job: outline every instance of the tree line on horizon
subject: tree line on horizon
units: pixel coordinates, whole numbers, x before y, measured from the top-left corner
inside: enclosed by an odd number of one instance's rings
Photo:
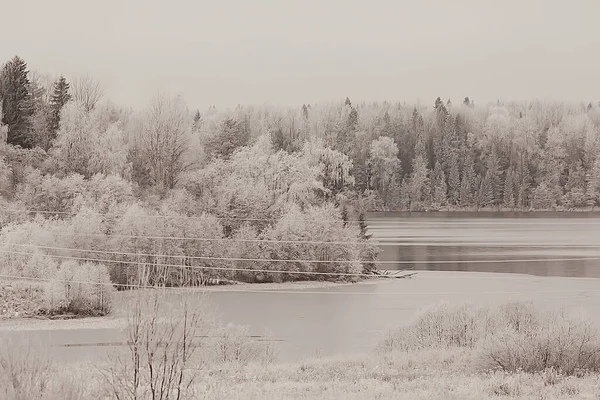
[[[220,111],[213,107],[203,112],[190,113],[180,97],[157,97],[141,114],[109,102],[101,103],[103,93],[98,82],[91,78],[78,79],[73,89],[62,75],[50,85],[28,71],[25,61],[16,56],[2,67],[0,90],[5,141],[10,145],[55,155],[54,174],[78,173],[88,178],[95,172],[117,173],[143,188],[174,189],[189,171],[201,169],[215,159],[226,160],[242,147],[251,146],[261,135],[268,134],[274,149],[297,155],[307,143],[317,143],[329,152],[333,168],[345,169],[347,178],[330,184],[332,198],[350,191],[369,199],[369,208],[375,210],[411,210],[504,208],[513,210],[594,208],[600,204],[600,104],[581,105],[537,102],[492,104],[477,107],[468,96],[457,106],[437,98],[432,107],[387,102],[354,104],[347,97],[346,102],[308,105],[297,108],[239,106],[234,110]],[[169,132],[160,132],[161,118],[170,122]],[[108,148],[115,153],[100,155],[94,146]]]

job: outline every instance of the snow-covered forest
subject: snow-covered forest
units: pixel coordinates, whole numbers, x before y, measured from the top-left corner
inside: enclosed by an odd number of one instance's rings
[[[16,56],[1,67],[0,86],[2,125],[0,129],[1,265],[2,274],[41,278],[58,275],[83,281],[94,278],[123,284],[133,281],[179,285],[214,277],[253,282],[351,277],[371,268],[379,250],[367,240],[362,219],[369,210],[507,209],[512,210],[590,209],[600,205],[600,103],[563,104],[545,102],[480,104],[466,97],[455,102],[433,98],[430,104],[359,103],[349,99],[335,103],[307,103],[294,108],[263,106],[239,106],[233,110],[197,110],[176,95],[164,94],[148,100],[147,108],[138,111],[111,102],[93,77],[56,78],[32,72],[24,60]]]

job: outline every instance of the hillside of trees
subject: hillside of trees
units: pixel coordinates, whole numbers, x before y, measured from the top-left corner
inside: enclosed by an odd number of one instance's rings
[[[514,210],[590,209],[600,205],[600,103],[574,104],[544,102],[477,104],[467,97],[456,104],[437,98],[431,104],[353,103],[349,98],[338,103],[306,104],[295,108],[239,106],[233,110],[190,110],[181,97],[165,95],[150,99],[145,110],[134,110],[115,104],[105,97],[100,84],[94,78],[51,78],[30,71],[25,61],[17,56],[5,63],[0,72],[1,125],[0,130],[1,260],[5,274],[44,277],[56,270],[69,275],[68,263],[106,264],[112,282],[126,283],[143,275],[147,282],[187,283],[208,276],[250,281],[333,278],[335,273],[354,275],[372,268],[378,249],[367,239],[362,219],[369,210],[509,209]]]

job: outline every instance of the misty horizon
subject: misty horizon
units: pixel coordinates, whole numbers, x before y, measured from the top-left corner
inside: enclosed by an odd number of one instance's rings
[[[63,75],[68,78],[89,74],[100,81],[108,98],[116,103],[142,109],[157,92],[180,93],[192,109],[233,108],[240,104],[274,104],[292,106],[350,99],[357,102],[390,101],[432,103],[437,97],[457,103],[468,96],[478,104],[500,101],[521,101],[540,100],[598,103],[600,90],[597,72],[600,68],[600,31],[594,19],[600,12],[600,3],[592,0],[531,2],[508,1],[492,5],[469,0],[451,3],[434,1],[412,2],[380,2],[334,1],[323,4],[312,1],[282,6],[270,0],[249,4],[237,1],[226,4],[210,4],[185,0],[170,3],[130,1],[124,4],[115,0],[83,5],[73,0],[54,2],[9,3],[3,6],[4,20],[1,26],[7,32],[18,32],[0,37],[0,58],[5,62],[17,54],[27,62],[30,70],[53,76]]]

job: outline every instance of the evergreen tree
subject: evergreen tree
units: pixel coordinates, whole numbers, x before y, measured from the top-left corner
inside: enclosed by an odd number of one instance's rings
[[[461,181],[460,192],[460,205],[463,207],[472,206],[475,201],[474,196],[474,192],[477,191],[477,178],[476,173],[474,168],[474,164],[472,156],[469,153],[466,157],[465,162],[463,169]]]
[[[60,122],[60,114],[63,107],[71,98],[69,91],[69,84],[64,76],[61,75],[54,84],[53,92],[50,99],[50,104],[49,131],[52,140],[56,138],[56,132],[58,131]]]
[[[0,96],[2,99],[2,106],[3,110],[2,123],[8,127],[7,142],[13,145],[20,146],[24,148],[31,148],[33,144],[31,138],[32,121],[31,121],[34,111],[31,94],[29,90],[30,84],[28,75],[27,64],[20,57],[16,56],[4,65],[0,78]]]
[[[358,220],[359,220],[359,228],[360,232],[359,234],[360,238],[364,240],[368,240],[371,239],[372,235],[367,234],[367,225],[365,222],[364,213],[360,212]]]
[[[512,169],[508,169],[506,174],[505,185],[504,183],[503,201],[503,205],[508,208],[514,209],[516,204],[515,193],[515,186],[514,173]]]
[[[413,168],[410,180],[410,210],[420,210],[424,209],[429,205],[431,192],[430,187],[429,171],[425,160],[421,155],[417,155],[413,162]]]
[[[305,103],[304,105],[303,103],[302,110],[302,114],[304,121],[308,121],[309,117],[308,112],[308,108]]]
[[[343,226],[346,227],[348,222],[348,210],[345,202],[344,202],[341,207],[341,215],[343,223]],[[365,222],[363,221],[362,221],[363,223]],[[362,231],[362,228],[361,229]]]
[[[413,158],[410,178],[405,186],[410,192],[409,196],[410,202],[409,209],[414,210],[420,210],[426,208],[429,203],[431,190],[430,186],[429,171],[427,167],[427,154],[424,135],[425,131],[423,118],[415,107],[412,116],[412,130],[415,136],[415,149]]]
[[[443,132],[441,139],[441,146],[439,160],[447,176],[449,176],[453,158],[456,156],[456,158],[460,148],[460,142],[457,134],[455,120],[451,114],[448,114],[444,123]]]
[[[587,205],[593,208],[600,205],[600,157],[598,157],[592,167],[590,171],[586,176],[586,189]]]
[[[568,170],[568,178],[565,187],[565,193],[563,197],[563,203],[566,207],[571,208],[573,207],[578,208],[584,207],[588,204],[587,191],[587,183],[585,170],[580,159],[577,163],[571,165]]]
[[[516,201],[518,206],[522,209],[526,209],[529,205],[530,187],[530,182],[531,178],[527,164],[522,160],[520,167],[518,187],[518,192]]]
[[[471,105],[471,101],[470,101],[469,97],[465,97],[463,101],[463,104],[467,106],[470,106]]]
[[[354,131],[357,129],[358,125],[358,113],[356,109],[352,108],[348,116],[348,120],[347,124],[348,128],[350,131]]]
[[[440,162],[438,160],[435,165],[433,173],[432,186],[432,202],[435,207],[445,206],[447,203],[447,187],[445,174],[442,167]]]
[[[400,209],[405,210],[410,210],[410,197],[411,193],[410,180],[406,178],[402,180],[402,181],[400,189],[400,197],[399,199]]]
[[[30,139],[33,147],[37,146],[47,151],[51,147],[52,137],[50,128],[50,124],[52,115],[52,111],[50,103],[47,99],[46,90],[39,85],[36,81],[31,81],[29,87],[29,91],[31,95],[31,102],[33,109],[33,114],[30,120],[31,124]]]
[[[449,171],[448,182],[448,199],[450,205],[456,205],[459,203],[461,187],[458,155],[454,152],[451,158]]]
[[[532,207],[535,209],[548,210],[556,208],[556,199],[552,189],[549,186],[546,181],[542,181],[539,186],[535,188],[533,192]]]
[[[347,97],[344,104],[345,104],[345,106],[351,107],[352,105],[350,99]]]
[[[434,166],[435,162],[440,161],[443,167],[445,162],[443,153],[445,152],[444,146],[445,140],[446,123],[448,116],[447,109],[439,97],[436,100],[434,109],[435,111],[435,123],[434,128],[432,131],[432,140],[433,160],[429,160],[434,163],[434,164],[429,164]]]
[[[461,207],[466,207],[471,205],[472,203],[472,190],[469,184],[469,180],[465,178],[465,173],[463,170],[463,178],[461,179],[460,194],[459,203]]]
[[[387,132],[391,126],[391,119],[388,111],[387,109],[384,113],[383,118],[383,124],[385,128],[384,128]]]
[[[424,122],[422,116],[418,112],[416,108],[414,108],[413,113],[413,130],[415,137],[415,153],[414,158],[416,159],[417,156],[421,156],[425,160],[427,160],[427,155],[425,143],[425,139],[424,135],[425,133]]]
[[[0,143],[6,143],[7,137],[8,128],[2,123],[2,114],[3,116],[2,109],[2,103],[0,100]]]
[[[489,177],[490,183],[492,190],[492,198],[493,196],[492,204],[496,205],[500,205],[501,203],[503,187],[502,180],[502,171],[500,165],[500,161],[495,150],[492,150],[491,154],[488,159],[487,165],[487,169],[489,172]]]
[[[477,199],[477,204],[478,208],[482,207],[486,207],[494,204],[493,183],[492,184],[493,179],[491,170],[487,170],[483,177],[479,179],[480,182]]]

